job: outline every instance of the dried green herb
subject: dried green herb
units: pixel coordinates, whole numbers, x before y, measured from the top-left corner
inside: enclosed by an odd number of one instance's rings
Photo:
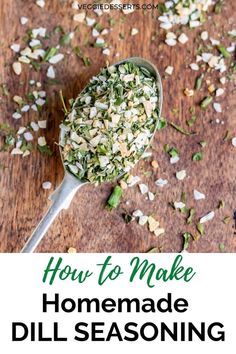
[[[195,214],[195,209],[193,208],[192,207],[189,211],[189,215],[186,222],[188,223],[186,224],[191,224],[193,220],[193,218]]]
[[[219,249],[222,253],[225,249],[225,245],[222,243],[220,243],[219,245]]]
[[[83,62],[85,66],[90,66],[91,63],[89,58],[84,55],[80,47],[78,46],[77,46],[73,48],[73,52],[78,56],[78,58],[82,59]]]
[[[214,10],[214,11],[216,14],[220,14],[221,13],[224,1],[225,0],[218,0],[215,5]]]
[[[39,63],[35,61],[31,61],[31,64],[34,69],[34,70],[39,72],[41,70],[41,66],[40,63]]]
[[[107,201],[107,207],[109,210],[113,210],[113,209],[117,208],[120,202],[120,200],[123,194],[123,191],[121,187],[117,185],[116,185],[111,194],[108,200]]]
[[[167,120],[164,118],[162,118],[158,120],[157,126],[157,130],[159,130],[164,129],[167,125]]]
[[[220,200],[218,205],[218,209],[223,209],[225,206],[225,202],[222,200]]]
[[[230,216],[226,216],[223,220],[223,222],[224,224],[228,224],[232,219]]]
[[[43,154],[45,154],[51,156],[53,155],[53,153],[49,146],[47,145],[42,146],[38,145],[37,147],[39,151]]]
[[[45,54],[43,60],[45,62],[49,61],[53,56],[57,54],[58,50],[56,47],[51,47],[50,49],[49,47]]]
[[[206,109],[212,101],[213,99],[213,97],[211,96],[207,96],[201,101],[200,105],[202,109]]]
[[[164,150],[170,157],[174,157],[179,156],[179,152],[178,151],[175,147],[171,147],[167,144],[164,145]]]
[[[122,216],[126,224],[129,224],[133,219],[132,215],[125,213],[123,213]]]
[[[141,68],[130,62],[127,62],[117,67],[111,66],[102,70],[97,76],[92,78],[87,86],[72,104],[71,110],[66,116],[61,128],[65,134],[60,144],[63,148],[63,158],[66,168],[78,178],[82,180],[88,180],[97,184],[106,181],[112,181],[122,174],[130,170],[141,157],[151,141],[159,116],[158,98],[159,93],[155,80],[145,68]],[[149,87],[144,98],[143,91],[145,87]],[[127,109],[131,102],[133,109]]]
[[[70,33],[67,33],[63,35],[60,39],[60,44],[63,45],[69,45],[71,41],[71,37]]]
[[[194,114],[190,119],[186,121],[187,125],[190,127],[192,127],[195,123],[197,118]]]
[[[204,74],[202,74],[196,78],[195,83],[194,89],[196,90],[200,90],[202,86],[202,82],[204,77]]]
[[[227,130],[223,139],[224,143],[225,142],[231,139],[232,138],[231,134],[229,130]]]
[[[194,135],[196,133],[194,132],[189,132],[187,131],[183,128],[179,126],[172,122],[168,122],[169,125],[182,134],[188,136]]]
[[[190,242],[190,241],[192,237],[192,235],[190,233],[186,232],[182,235],[183,237],[183,241],[184,241],[183,245],[183,249],[182,249],[183,251],[188,249]]]
[[[203,153],[201,152],[197,152],[192,155],[192,160],[195,161],[201,161],[203,157]]]
[[[4,83],[3,82],[0,86],[2,93],[4,96],[9,96],[9,94],[10,94],[6,84]]]
[[[205,231],[204,225],[200,223],[199,222],[196,226],[197,230],[200,234],[202,237],[204,235]]]
[[[68,112],[65,102],[63,95],[62,90],[59,91],[59,96],[62,103],[64,113],[67,114]]]
[[[231,55],[230,54],[224,46],[221,45],[217,47],[219,51],[223,56],[225,58],[229,58]]]

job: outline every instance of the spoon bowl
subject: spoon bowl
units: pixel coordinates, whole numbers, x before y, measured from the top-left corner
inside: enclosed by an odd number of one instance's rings
[[[68,209],[73,198],[78,190],[84,185],[90,182],[81,180],[80,180],[67,170],[64,163],[62,155],[62,148],[60,145],[60,152],[61,158],[64,168],[64,177],[62,182],[60,185],[49,198],[52,203],[48,210],[36,228],[23,248],[21,253],[32,253],[36,248],[46,233],[52,223],[60,212],[60,211],[64,209]],[[162,108],[163,98],[163,92],[161,78],[159,73],[156,67],[150,62],[142,58],[138,57],[133,57],[120,61],[114,64],[114,66],[118,66],[127,62],[131,62],[136,65],[144,68],[148,70],[154,78],[155,78],[158,90],[158,118],[160,118]],[[149,144],[149,146],[153,138],[157,129],[158,119],[151,139]],[[64,132],[61,128],[59,140],[62,141]]]

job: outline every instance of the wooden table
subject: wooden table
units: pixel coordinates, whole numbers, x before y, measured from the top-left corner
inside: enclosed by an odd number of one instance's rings
[[[8,152],[1,153],[1,162],[6,168],[0,171],[0,252],[19,252],[50,204],[47,198],[52,191],[42,190],[42,182],[51,181],[54,189],[63,179],[63,170],[57,146],[53,143],[58,140],[59,126],[63,116],[57,92],[62,89],[66,98],[75,97],[91,76],[97,73],[105,64],[107,59],[112,63],[120,59],[132,56],[141,56],[150,60],[157,66],[163,76],[164,98],[163,116],[187,129],[186,120],[190,118],[189,108],[196,104],[197,121],[192,129],[198,133],[190,138],[169,127],[157,133],[153,145],[153,157],[139,163],[134,173],[141,177],[157,195],[154,202],[148,201],[139,191],[138,186],[128,189],[125,193],[120,207],[112,212],[105,210],[105,204],[113,186],[107,183],[96,188],[88,184],[76,195],[69,210],[62,212],[53,225],[38,248],[37,252],[66,252],[71,246],[76,248],[78,252],[146,252],[152,247],[156,247],[163,252],[178,252],[182,249],[183,241],[182,234],[187,231],[197,235],[195,225],[186,225],[186,218],[168,204],[180,200],[182,191],[187,193],[188,206],[196,209],[195,221],[213,209],[216,213],[215,218],[206,224],[206,234],[195,241],[190,241],[189,252],[219,252],[219,243],[224,244],[225,252],[236,252],[236,238],[233,219],[226,226],[222,221],[227,215],[232,217],[235,209],[236,185],[236,150],[230,142],[222,142],[227,129],[236,136],[235,80],[228,84],[226,92],[219,100],[222,104],[223,114],[217,114],[211,106],[205,112],[200,109],[198,103],[207,93],[206,85],[192,97],[186,97],[183,93],[185,88],[193,88],[195,77],[200,74],[189,69],[189,64],[195,61],[196,50],[200,42],[198,34],[207,29],[212,37],[218,38],[218,33],[224,33],[236,27],[236,1],[226,1],[220,15],[212,14],[212,19],[198,29],[192,30],[184,27],[184,31],[189,37],[189,42],[185,45],[178,44],[174,48],[164,44],[165,33],[159,27],[156,10],[144,12],[140,10],[125,16],[120,11],[113,11],[112,16],[116,20],[111,33],[107,36],[111,49],[111,55],[107,57],[101,54],[101,49],[83,44],[95,40],[90,34],[91,30],[85,25],[80,25],[72,42],[72,46],[80,45],[86,55],[91,58],[91,66],[85,67],[80,59],[73,54],[70,45],[62,50],[66,55],[64,62],[56,65],[57,78],[61,83],[48,86],[44,68],[41,72],[36,72],[25,65],[20,78],[14,74],[11,67],[14,56],[9,46],[16,41],[22,43],[27,28],[46,27],[49,33],[55,26],[60,25],[67,31],[72,31],[77,24],[72,20],[74,12],[69,1],[50,0],[42,10],[31,1],[15,0],[1,0],[0,27],[0,72],[1,82],[6,84],[10,93],[9,97],[2,97],[0,121],[12,124],[16,129],[33,120],[32,113],[24,115],[20,122],[11,118],[14,108],[12,97],[17,94],[22,95],[30,90],[29,79],[34,79],[41,82],[48,95],[48,106],[42,117],[48,120],[46,138],[55,153],[50,158],[35,151],[28,157],[11,156]],[[141,209],[146,213],[153,214],[166,230],[165,235],[158,237],[149,232],[146,226],[140,226],[135,221],[127,224],[123,221],[122,213],[131,213],[136,209]],[[180,152],[180,161],[175,165],[171,165],[168,156],[163,150],[163,145],[175,146]],[[192,162],[192,154],[201,149],[198,144],[202,139],[207,141],[203,161]],[[192,198],[194,188],[206,194],[206,200],[196,201]],[[90,11],[89,16],[96,17],[103,26],[107,28],[109,13],[99,18]],[[155,186],[154,181],[162,177],[169,181],[168,185],[161,189]],[[187,178],[183,181],[178,181],[175,176],[176,172],[183,169],[187,171]],[[205,75],[218,87],[219,73]],[[164,70],[169,64],[174,67],[174,74],[167,79]],[[19,19],[21,15],[29,18],[27,25],[21,26]],[[153,159],[158,161],[160,167],[154,171],[150,164]],[[139,28],[139,33],[135,36],[130,36],[130,32],[133,27]],[[225,201],[225,208],[218,209],[219,200]],[[224,125],[216,123],[216,117],[224,121]],[[124,34],[125,39],[119,38],[119,33]]]

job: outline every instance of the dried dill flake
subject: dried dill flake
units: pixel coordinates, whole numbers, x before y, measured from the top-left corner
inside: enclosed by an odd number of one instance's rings
[[[117,66],[111,66],[103,69],[97,76],[92,78],[87,86],[72,104],[70,112],[66,116],[61,127],[63,136],[60,142],[64,163],[67,169],[79,179],[89,181],[96,184],[105,181],[112,181],[122,174],[129,171],[141,157],[148,145],[157,125],[159,112],[158,107],[158,90],[156,82],[147,69],[137,66],[130,62]]]
[[[122,198],[123,191],[121,187],[117,185],[118,186],[115,186],[107,202],[107,208],[110,210],[117,208],[120,202],[121,196]]]

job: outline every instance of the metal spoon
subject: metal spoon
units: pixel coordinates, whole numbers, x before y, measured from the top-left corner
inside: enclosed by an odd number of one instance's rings
[[[61,184],[54,192],[49,198],[53,202],[45,215],[40,222],[23,248],[21,252],[24,253],[30,253],[34,251],[46,233],[52,223],[62,209],[67,209],[76,193],[82,186],[89,182],[79,180],[72,174],[67,170],[63,164],[65,174],[63,180]],[[138,66],[146,68],[152,75],[156,80],[159,91],[159,119],[161,113],[163,98],[163,93],[161,79],[160,75],[157,69],[153,64],[146,60],[142,58],[138,57],[132,57],[113,64],[116,66],[123,64],[128,61],[133,63]],[[60,140],[63,134],[61,129],[60,136]],[[153,134],[154,135],[157,127],[157,123]],[[60,152],[61,154],[61,147]]]

